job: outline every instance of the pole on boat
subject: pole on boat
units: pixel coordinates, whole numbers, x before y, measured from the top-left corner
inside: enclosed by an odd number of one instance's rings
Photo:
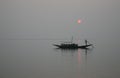
[[[73,42],[73,37],[72,35],[71,42],[72,44]]]

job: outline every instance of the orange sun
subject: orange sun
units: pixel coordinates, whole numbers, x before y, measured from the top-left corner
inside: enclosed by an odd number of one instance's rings
[[[82,21],[83,20],[79,19],[77,21],[78,24],[82,23]]]

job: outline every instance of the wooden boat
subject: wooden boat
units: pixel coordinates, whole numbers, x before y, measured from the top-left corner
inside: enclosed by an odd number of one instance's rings
[[[94,46],[92,44],[88,44],[88,42],[89,41],[85,40],[85,45],[83,45],[79,46],[78,44],[71,42],[65,42],[58,45],[59,44],[52,44],[58,48],[65,49],[76,49],[81,48],[82,49],[86,49],[90,46]]]

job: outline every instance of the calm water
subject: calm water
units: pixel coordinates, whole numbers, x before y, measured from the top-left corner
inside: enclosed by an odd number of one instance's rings
[[[96,42],[95,47],[95,48],[88,51],[87,50],[87,55],[85,50],[80,50],[82,49],[76,50],[65,50],[55,49],[55,48],[52,44],[57,42],[60,40],[0,40],[0,69],[2,70],[0,73],[1,78],[119,78],[120,76],[119,71],[120,73],[120,55],[119,48],[118,46],[114,47],[114,43],[113,45],[105,44],[104,45]]]

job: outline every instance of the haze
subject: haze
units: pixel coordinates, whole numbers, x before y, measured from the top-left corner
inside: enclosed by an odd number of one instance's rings
[[[1,68],[0,78],[120,78],[120,54],[119,50],[120,44],[120,6],[120,0],[0,0],[0,70]],[[70,40],[73,35],[73,40],[77,42],[78,38],[81,42],[78,44],[81,45],[84,43],[84,38],[94,45],[94,49],[85,54],[85,51],[80,49],[75,51],[71,50],[56,50],[52,44],[62,41],[62,39],[66,40]],[[79,23],[79,18],[83,22]]]
[[[116,35],[117,34],[118,35],[119,34],[120,22],[119,23],[120,19],[120,4],[119,6],[120,1],[118,0],[88,0],[90,1],[86,0],[1,0],[0,3],[0,37],[1,39],[12,38],[65,38],[65,37],[69,38],[72,36],[78,36],[82,38],[84,38],[82,37],[89,38],[90,35],[93,39],[93,34],[94,36],[95,37],[104,37],[109,39]],[[80,19],[83,21],[81,24],[77,24],[77,20]],[[115,38],[119,38],[118,36]]]

